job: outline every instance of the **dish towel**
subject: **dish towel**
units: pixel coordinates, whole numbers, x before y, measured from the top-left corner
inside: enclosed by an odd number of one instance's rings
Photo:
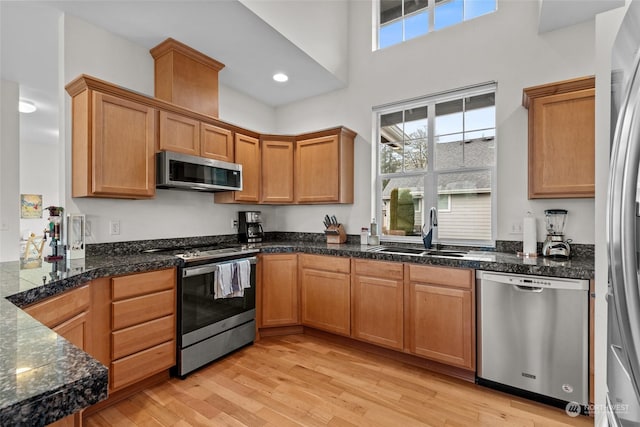
[[[234,263],[224,263],[216,266],[215,281],[215,299],[230,297],[233,293],[233,283],[235,267]]]
[[[250,279],[251,269],[251,263],[247,260],[241,260],[236,263],[237,271],[237,275],[239,290],[244,294],[244,290],[251,287]]]

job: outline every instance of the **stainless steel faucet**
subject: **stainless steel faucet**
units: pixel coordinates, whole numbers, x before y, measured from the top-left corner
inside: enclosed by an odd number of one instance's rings
[[[437,207],[431,207],[429,217],[428,230],[426,234],[424,231],[424,227],[423,225],[422,234],[423,242],[426,249],[430,249],[432,245],[433,235],[434,228],[437,227]]]

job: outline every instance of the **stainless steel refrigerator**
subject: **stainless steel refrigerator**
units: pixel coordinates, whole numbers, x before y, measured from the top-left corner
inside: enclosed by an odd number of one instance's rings
[[[640,1],[634,0],[629,7],[615,41],[612,57],[612,108],[611,112],[612,136],[607,223],[607,234],[609,265],[607,368],[607,417],[611,426],[640,426],[640,288],[639,271],[640,227],[640,194],[638,183],[640,156]]]

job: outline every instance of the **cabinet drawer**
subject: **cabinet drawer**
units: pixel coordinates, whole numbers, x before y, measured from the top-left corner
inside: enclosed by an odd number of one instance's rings
[[[112,359],[114,360],[174,339],[175,337],[175,316],[172,315],[126,328],[112,333]]]
[[[90,293],[88,284],[79,288],[67,291],[59,295],[51,297],[45,301],[39,302],[24,309],[27,313],[48,327],[52,328],[76,316],[84,311],[88,310],[90,301]]]
[[[113,300],[118,300],[168,289],[173,289],[175,286],[176,276],[175,269],[167,269],[163,270],[149,272],[112,278],[112,284]]]
[[[175,341],[170,341],[118,360],[111,364],[111,389],[114,390],[136,382],[169,368],[175,365]]]
[[[330,256],[314,255],[302,254],[300,257],[300,265],[304,268],[308,268],[340,273],[350,273],[350,258],[346,258]]]
[[[174,290],[168,290],[160,292],[119,301],[112,303],[112,329],[117,330],[172,314],[175,312]]]
[[[471,290],[473,282],[474,271],[470,269],[462,269],[442,267],[415,265],[409,264],[409,278],[410,282],[417,282],[457,287]]]
[[[383,278],[401,280],[403,279],[403,264],[395,262],[376,261],[364,260],[355,260],[355,274],[358,275]]]

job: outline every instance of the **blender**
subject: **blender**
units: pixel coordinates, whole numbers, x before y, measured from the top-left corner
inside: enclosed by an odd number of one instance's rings
[[[569,211],[562,209],[550,209],[545,211],[545,220],[547,235],[543,245],[542,252],[543,256],[563,258],[568,258],[570,255],[570,240],[564,240],[564,229],[567,213]]]

